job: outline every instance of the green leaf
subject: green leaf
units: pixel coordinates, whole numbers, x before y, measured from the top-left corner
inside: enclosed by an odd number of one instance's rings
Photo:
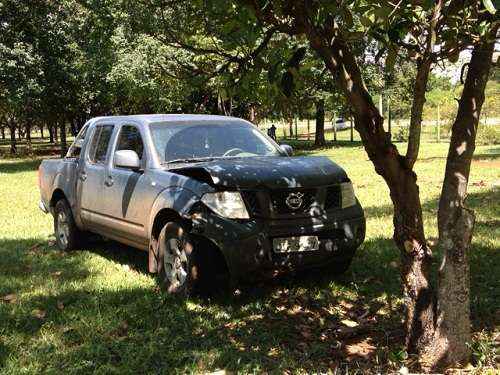
[[[486,9],[492,14],[494,14],[496,13],[496,9],[492,1],[493,0],[483,0],[483,4]]]

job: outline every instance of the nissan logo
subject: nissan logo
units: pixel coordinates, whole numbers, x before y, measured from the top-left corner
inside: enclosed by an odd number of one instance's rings
[[[285,201],[287,205],[290,209],[295,210],[299,209],[302,206],[303,202],[303,198],[304,194],[299,192],[295,192],[297,193],[290,193],[287,197]]]

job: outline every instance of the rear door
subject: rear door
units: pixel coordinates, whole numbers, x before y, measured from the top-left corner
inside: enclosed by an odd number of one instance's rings
[[[77,192],[77,199],[80,204],[80,208],[81,218],[84,225],[91,228],[100,227],[96,223],[96,215],[102,214],[101,210],[105,203],[102,196],[103,192],[106,170],[106,165],[109,155],[111,141],[115,125],[107,123],[95,125],[92,132],[90,142],[85,151],[84,162],[78,173]]]

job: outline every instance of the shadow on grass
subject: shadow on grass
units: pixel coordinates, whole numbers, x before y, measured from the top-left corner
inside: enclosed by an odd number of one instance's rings
[[[351,270],[343,276],[337,278],[326,269],[319,272],[287,276],[242,288],[240,294],[224,299],[194,299],[184,301],[167,296],[150,287],[91,284],[96,272],[87,268],[85,251],[65,255],[54,249],[40,244],[37,239],[0,241],[0,248],[11,249],[0,254],[9,260],[0,266],[2,284],[0,296],[10,293],[28,294],[21,301],[11,304],[0,303],[1,333],[21,340],[18,344],[30,353],[30,361],[40,364],[42,371],[111,371],[150,372],[163,371],[184,372],[210,370],[221,368],[243,372],[257,369],[281,371],[290,368],[325,372],[336,361],[344,361],[345,344],[370,337],[374,345],[382,348],[388,340],[399,342],[401,337],[398,306],[388,307],[376,299],[387,294],[390,302],[399,296],[398,276],[388,272],[384,263],[395,257],[388,240],[382,239],[367,242],[357,257]],[[145,274],[147,254],[115,243],[102,243],[88,251]],[[0,347],[0,368],[19,348],[7,339]],[[44,293],[29,293],[34,283],[47,283],[54,278],[60,282]],[[363,324],[351,329],[340,322],[344,319],[357,320],[363,314]],[[36,309],[45,311],[43,318],[33,317]],[[352,356],[352,360],[362,361],[367,358]],[[55,340],[40,338],[48,333]],[[389,313],[378,313],[383,306]],[[37,343],[34,349],[30,343]]]

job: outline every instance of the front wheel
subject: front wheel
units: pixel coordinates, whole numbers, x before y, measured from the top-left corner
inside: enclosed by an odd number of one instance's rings
[[[59,249],[63,251],[67,251],[74,250],[78,245],[81,238],[81,233],[75,223],[70,206],[65,199],[61,199],[56,204],[54,210],[54,228],[56,243]]]
[[[162,289],[166,290],[168,294],[177,295],[186,297],[193,293],[198,277],[198,266],[194,256],[194,246],[187,233],[182,226],[174,222],[169,222],[161,230],[158,240],[158,275]]]
[[[329,268],[333,273],[335,275],[341,275],[345,273],[349,268],[352,262],[353,258],[353,256],[343,260],[332,263]]]

